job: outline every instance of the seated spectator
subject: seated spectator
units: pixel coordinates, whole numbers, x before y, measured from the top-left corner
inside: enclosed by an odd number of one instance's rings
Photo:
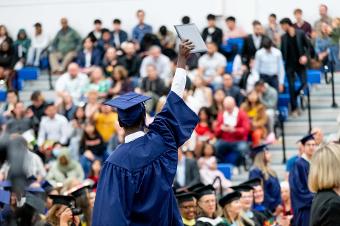
[[[320,17],[314,24],[314,29],[315,33],[314,36],[318,36],[322,33],[321,32],[322,23],[327,23],[325,24],[331,25],[332,23],[332,19],[328,14],[328,9],[327,5],[323,4],[322,3],[319,7],[319,13]]]
[[[145,16],[145,12],[141,9],[137,11],[136,15],[138,20],[138,24],[133,28],[132,35],[132,39],[135,41],[139,43],[141,42],[145,34],[152,33],[152,26],[144,23]]]
[[[225,96],[230,96],[234,98],[236,102],[237,106],[240,106],[244,99],[244,97],[242,93],[241,92],[240,88],[234,83],[233,78],[230,74],[224,74],[223,77],[223,89],[225,93]]]
[[[266,109],[264,105],[262,104],[256,91],[253,91],[248,94],[246,99],[244,103],[242,104],[240,108],[247,113],[251,123],[251,128],[252,146],[255,147],[261,144],[261,140],[267,137],[268,132],[266,128],[267,123],[268,119],[266,113]]]
[[[75,160],[79,160],[80,147],[80,143],[83,136],[84,128],[86,120],[86,117],[84,107],[78,106],[75,111],[72,118],[69,123],[70,129],[70,139],[69,146],[71,158]]]
[[[224,111],[223,106],[223,102],[225,98],[225,93],[223,89],[219,89],[215,91],[213,99],[213,103],[211,107],[211,111],[213,119],[214,118],[216,118],[218,114],[223,112]]]
[[[164,26],[164,25],[160,27],[159,30],[157,34],[157,36],[163,49],[163,52],[166,49],[174,49],[176,44],[176,38],[173,32],[169,31],[166,26]]]
[[[331,53],[330,52],[332,49],[332,45],[335,45],[330,37],[331,28],[330,27],[327,23],[322,23],[321,26],[320,35],[317,36],[315,42],[315,51],[317,55],[318,60],[325,66],[328,66],[329,62],[329,58],[331,57]]]
[[[128,77],[130,78],[135,77],[135,78],[139,77],[139,72],[141,64],[141,59],[136,53],[136,51],[134,43],[130,42],[126,42],[125,44],[121,46],[122,49],[124,54],[118,58],[118,64],[123,66],[124,68],[128,70]]]
[[[195,197],[193,193],[187,192],[189,193],[177,192],[179,193],[175,193],[175,194],[177,201],[178,206],[181,216],[183,223],[186,226],[192,226],[196,225],[196,219],[195,221],[196,215],[196,209],[197,207]]]
[[[233,60],[232,69],[231,76],[232,74],[233,79],[235,84],[239,86],[240,88],[245,89],[246,83],[245,85],[247,79],[246,74],[249,70],[247,66],[243,64],[242,63],[242,59],[240,54],[236,54]],[[252,60],[250,60],[249,66],[250,68],[250,64]]]
[[[200,176],[198,166],[196,160],[187,158],[183,154],[182,148],[178,148],[178,162],[176,174],[174,181],[174,185],[172,185],[176,188],[189,187],[194,185],[200,183]]]
[[[226,42],[229,40],[227,39],[238,38],[242,38],[246,36],[247,35],[243,28],[236,26],[236,18],[232,16],[230,16],[226,18],[227,31],[224,35],[224,42]]]
[[[280,50],[272,46],[272,42],[269,38],[265,37],[262,42],[264,46],[256,52],[255,57],[255,61],[254,70],[260,75],[260,79],[267,83],[271,86],[276,89],[277,92],[284,92],[284,83],[285,73],[283,60],[282,55]]]
[[[99,133],[96,129],[94,124],[90,123],[86,123],[84,129],[84,133],[81,141],[80,148],[80,162],[83,168],[86,177],[87,177],[90,171],[92,162],[96,160],[105,161],[106,157],[107,157],[106,152],[106,146],[103,140],[103,139]]]
[[[216,124],[215,129],[215,134],[218,140],[215,144],[216,152],[216,156],[219,162],[226,162],[231,163],[235,165],[240,165],[242,157],[249,149],[247,142],[250,129],[250,125],[249,120],[247,113],[237,107],[235,101],[233,97],[225,97],[223,104],[223,112],[220,112],[217,116]]]
[[[262,80],[259,80],[259,81],[255,83],[255,90],[259,96],[261,103],[265,106],[268,119],[268,124],[269,132],[274,132],[275,114],[277,108],[278,94],[276,90],[272,87],[267,84]]]
[[[216,16],[212,14],[209,14],[206,19],[207,19],[208,25],[202,32],[202,37],[204,41],[204,42],[208,43],[209,42],[215,42],[218,47],[222,44],[223,32],[220,28],[216,26]]]
[[[118,114],[115,112],[113,112],[111,107],[103,104],[100,107],[100,111],[94,114],[93,119],[96,129],[102,137],[104,142],[108,143],[112,136],[116,134],[116,129],[118,125]]]
[[[213,93],[211,88],[204,85],[204,82],[203,77],[199,76],[195,76],[194,79],[193,84],[194,86],[192,95],[196,102],[199,103],[199,108],[204,107],[211,107],[213,100]]]
[[[217,160],[215,156],[214,155],[214,150],[215,152],[213,145],[207,143],[203,146],[202,151],[202,156],[198,159],[198,164],[200,171],[201,180],[203,184],[213,184],[213,185],[215,189],[215,191],[225,194],[231,185],[231,182],[227,179],[225,177],[222,172],[217,169]],[[221,179],[221,184],[217,183],[214,184],[213,183],[217,177]],[[223,191],[218,191],[221,185],[222,187]]]
[[[102,38],[102,32],[103,30],[102,25],[102,21],[99,19],[95,19],[93,23],[94,25],[94,30],[90,32],[87,36],[89,38],[90,38],[93,43],[95,43]]]
[[[80,48],[81,39],[79,35],[73,28],[69,27],[67,18],[62,18],[61,23],[62,29],[58,31],[58,32],[52,43],[52,52],[50,53],[49,60],[51,68],[52,73],[55,74],[55,73],[59,74],[63,73],[66,69],[68,65],[76,56],[77,52]]]
[[[212,130],[212,116],[209,108],[203,107],[199,110],[198,114],[199,118],[199,122],[196,127],[195,130],[195,135],[196,139],[195,146],[195,150],[194,150],[196,158],[201,157],[202,153],[203,144],[208,141],[213,139],[214,138],[214,134]]]
[[[11,47],[12,43],[13,45],[13,41],[11,37],[9,36],[8,31],[5,25],[0,25],[0,45],[5,41],[7,41]]]
[[[97,91],[95,90],[90,90],[87,94],[87,101],[85,105],[85,115],[87,119],[91,119],[94,114],[99,111],[100,105],[98,102],[98,98],[99,96]]]
[[[253,30],[253,34],[249,34],[245,39],[243,47],[242,56],[242,63],[248,66],[249,69],[250,60],[254,58],[255,56],[256,51],[263,47],[263,43],[264,37],[266,37],[264,34],[264,30],[261,23],[257,20],[256,20],[252,22]]]
[[[84,178],[84,173],[80,163],[70,158],[69,150],[66,148],[62,148],[60,151],[57,161],[54,162],[51,167],[48,173],[47,172],[46,180],[48,180],[51,184],[55,186],[58,183],[64,183],[73,179],[78,179],[76,180],[82,181]]]
[[[32,35],[32,40],[31,45],[28,51],[27,60],[27,65],[31,65],[37,67],[39,67],[40,63],[40,57],[42,52],[48,47],[49,43],[49,39],[48,37],[43,31],[41,23],[40,24],[39,22],[34,24],[35,30],[35,32],[33,36]]]
[[[34,91],[31,95],[31,102],[32,104],[27,108],[28,114],[31,114],[34,125],[34,130],[36,137],[38,134],[41,118],[44,116],[45,109],[47,105],[47,103],[44,98],[40,91]]]
[[[279,24],[278,22],[277,24],[277,18],[276,14],[273,14],[273,13],[269,15],[268,20],[268,24],[265,29],[265,33],[272,41],[276,47],[279,47],[281,42],[281,34],[283,33]]]
[[[91,73],[90,78],[90,83],[86,86],[84,88],[84,93],[86,93],[91,90],[94,90],[98,92],[100,98],[101,97],[106,97],[108,92],[111,85],[111,84],[110,80],[106,79],[101,68],[99,67],[95,67]]]
[[[221,87],[222,85],[222,76],[224,72],[225,68],[227,64],[226,58],[220,53],[217,52],[218,49],[216,44],[211,42],[207,44],[207,53],[202,56],[199,58],[198,67],[198,74],[204,78],[205,84],[210,86],[215,90]]]
[[[68,93],[64,93],[62,98],[62,102],[59,104],[58,108],[58,112],[61,116],[62,115],[69,121],[72,119],[77,108],[73,101],[72,96]]]
[[[6,117],[10,117],[14,108],[16,104],[19,100],[18,94],[13,90],[8,90],[7,93],[6,101],[3,103],[2,103],[0,112],[2,116],[6,118]]]
[[[243,221],[240,215],[241,213],[241,208],[240,199],[241,195],[238,191],[234,191],[227,194],[223,197],[220,199],[219,203],[222,208],[223,212],[223,217],[227,224],[225,225],[231,225],[233,224],[238,225],[243,225]]]
[[[139,52],[140,57],[144,58],[144,57],[148,55],[148,52],[152,46],[159,46],[161,48],[160,40],[158,39],[157,35],[152,33],[147,33],[149,34],[145,34],[142,40],[139,44],[140,47],[138,52]],[[138,45],[137,43],[136,45]]]
[[[102,54],[106,53],[106,52],[110,47],[114,47],[113,38],[112,40],[112,35],[109,29],[104,28],[102,31],[102,35],[101,39],[98,40],[97,43],[96,47],[100,50]]]
[[[99,180],[100,172],[100,171],[102,167],[102,162],[99,160],[97,159],[93,161],[91,165],[91,169],[88,175],[88,178],[92,180],[95,183],[93,184],[97,184]]]
[[[16,54],[14,49],[11,45],[7,40],[6,40],[1,43],[0,48],[0,80],[4,81],[7,87],[7,89],[12,89],[13,87],[12,81],[15,74],[14,67],[18,59],[17,54]]]
[[[255,87],[256,82],[260,80],[260,76],[256,70],[255,69],[255,60],[251,60],[250,63],[250,69],[248,73],[248,75],[246,81],[246,88],[245,86],[246,93],[248,93],[252,91]]]
[[[41,147],[46,140],[50,140],[55,142],[59,142],[61,144],[66,144],[68,140],[68,123],[67,119],[63,116],[59,114],[57,114],[57,107],[52,103],[51,103],[46,106],[45,111],[46,116],[43,116],[40,125],[38,136],[37,144]]]
[[[62,97],[64,93],[68,93],[72,96],[73,100],[76,104],[78,104],[82,97],[84,93],[84,87],[88,86],[89,81],[88,76],[85,74],[81,73],[78,64],[74,63],[71,63],[68,67],[68,68],[67,72],[58,78],[56,82],[55,88],[58,97],[62,98]]]
[[[116,49],[113,47],[109,47],[106,51],[104,56],[102,62],[103,69],[105,73],[105,76],[108,77],[112,76],[112,73],[115,66],[117,66],[118,62],[118,59]]]
[[[27,60],[27,57],[28,51],[31,45],[31,39],[28,37],[25,29],[20,29],[17,35],[17,39],[14,43],[14,47],[19,60],[16,65],[15,69],[17,70],[22,68],[25,64]]]
[[[128,41],[128,33],[121,29],[121,21],[118,19],[114,19],[113,22],[113,28],[112,35],[114,46],[116,49],[120,49],[121,48],[121,44],[127,41]]]
[[[162,96],[166,89],[164,82],[161,78],[159,74],[155,65],[151,64],[146,66],[146,70],[147,76],[142,79],[141,86],[140,88],[143,93],[148,96],[152,98],[152,101],[148,101],[146,104],[146,111],[150,113],[154,110],[159,99]]]
[[[294,16],[296,20],[296,22],[292,25],[297,29],[299,29],[304,31],[306,35],[310,38],[311,37],[312,29],[311,24],[304,20],[302,16],[303,13],[301,9],[300,10],[299,8],[294,10]]]
[[[131,91],[133,90],[133,86],[128,77],[128,71],[122,66],[116,66],[113,71],[112,76],[113,84],[111,88],[110,88],[108,92],[110,96],[120,95]]]
[[[152,46],[148,52],[150,54],[144,58],[141,65],[140,70],[140,74],[141,78],[143,78],[147,77],[147,69],[150,64],[152,64],[155,66],[158,73],[160,79],[164,81],[166,86],[168,86],[170,82],[171,71],[170,66],[170,59],[161,53],[161,48],[158,46]]]
[[[281,191],[282,209],[282,215],[285,216],[293,216],[293,210],[291,205],[290,190],[289,183],[286,181],[284,181],[280,183]]]
[[[25,107],[23,102],[17,102],[14,107],[12,111],[12,115],[8,120],[6,123],[6,127],[5,131],[10,134],[17,133],[17,134],[21,134],[31,129],[33,129],[33,122],[32,118],[28,117],[27,114]]]
[[[77,60],[76,60],[83,73],[89,74],[93,71],[93,67],[96,66],[100,66],[101,62],[101,54],[99,50],[94,47],[94,44],[90,37],[84,39],[83,44],[83,48],[78,53]]]

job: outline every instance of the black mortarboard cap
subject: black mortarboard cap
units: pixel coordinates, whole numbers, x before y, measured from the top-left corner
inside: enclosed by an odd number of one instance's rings
[[[260,186],[262,185],[261,182],[262,181],[261,178],[254,178],[252,179],[251,179],[240,184],[241,185],[248,185],[252,187],[259,186],[260,184]]]
[[[83,183],[78,186],[75,187],[68,191],[67,194],[72,196],[76,198],[77,198],[83,195],[86,195],[86,191],[94,186],[94,182],[91,180],[85,180]]]
[[[260,153],[266,150],[268,150],[268,144],[263,144],[258,146],[257,146],[253,148],[252,149],[251,151],[253,156],[255,156]]]
[[[145,114],[145,107],[143,103],[151,98],[143,95],[132,92],[130,92],[125,94],[108,101],[104,102],[105,105],[109,105],[109,106],[117,108],[119,119],[123,124],[127,126],[131,126],[135,124],[142,114]]]
[[[44,200],[32,194],[28,193],[24,196],[26,196],[26,200],[25,203],[30,206],[34,208],[38,213],[43,214],[45,213],[45,205]]]
[[[201,188],[205,186],[203,183],[199,183],[195,184],[191,186],[188,187],[187,190],[192,192],[193,191],[199,189],[197,188]]]
[[[230,203],[235,200],[237,200],[241,198],[241,193],[238,191],[234,191],[232,192],[231,192],[222,197],[219,201],[219,205],[223,208],[226,205]]]
[[[196,194],[196,198],[199,199],[203,196],[206,195],[215,194],[215,190],[213,186],[209,184],[210,185],[207,185],[203,187],[198,188],[192,191]]]
[[[309,134],[305,136],[297,142],[301,142],[304,146],[306,142],[310,140],[314,140],[315,139],[314,136],[316,134],[312,133],[313,134]]]
[[[230,188],[234,190],[234,191],[238,191],[240,192],[245,191],[245,192],[253,190],[253,187],[249,185],[240,185],[236,186],[231,186]]]
[[[175,195],[178,202],[180,204],[187,201],[193,201],[195,196],[195,194],[191,192],[180,192]]]
[[[75,203],[75,198],[71,196],[57,195],[49,195],[49,199],[50,197],[53,201],[53,205],[59,204],[64,205],[70,207],[74,207],[76,202]]]

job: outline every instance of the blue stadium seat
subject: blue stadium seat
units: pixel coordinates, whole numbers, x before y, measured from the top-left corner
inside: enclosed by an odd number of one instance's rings
[[[290,100],[290,98],[289,94],[285,93],[281,94],[279,94],[278,102],[278,106],[279,108],[282,107],[286,107],[288,109],[289,104]]]
[[[6,101],[7,93],[6,91],[0,90],[0,102],[5,102]]]
[[[283,122],[286,121],[287,121],[289,114],[288,107],[280,106],[282,107],[278,107],[278,114],[279,120]]]
[[[232,176],[232,172],[233,166],[232,164],[222,163],[220,164],[218,164],[217,169],[222,172],[227,179],[231,180]]]
[[[37,80],[38,77],[40,73],[40,70],[38,68],[34,67],[26,67],[22,68],[22,69],[18,71],[18,76],[19,80]]]
[[[229,74],[233,73],[232,72],[233,64],[233,62],[228,62],[225,68],[225,72]]]
[[[228,39],[226,44],[222,44],[221,47],[221,49],[228,53],[232,52],[233,48],[236,47],[237,47],[237,53],[241,54],[243,49],[244,39],[242,38],[230,38],[232,39]]]
[[[320,84],[321,82],[321,78],[322,72],[319,70],[307,70],[307,80],[309,84]]]

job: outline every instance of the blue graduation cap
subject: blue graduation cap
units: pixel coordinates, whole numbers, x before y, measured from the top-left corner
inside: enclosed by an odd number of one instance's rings
[[[145,107],[143,103],[151,98],[134,92],[130,92],[125,94],[108,101],[104,102],[105,105],[109,105],[109,106],[117,108],[118,115],[119,117],[119,121],[125,126],[131,126],[135,124],[142,114],[145,114]]]
[[[305,145],[306,142],[310,140],[314,140],[315,138],[314,137],[315,133],[311,133],[313,134],[309,134],[305,136],[297,142],[301,142],[303,146],[304,145]]]
[[[260,153],[266,150],[268,150],[268,144],[264,144],[257,146],[253,148],[252,147],[251,153],[252,151],[252,156],[255,156]]]
[[[11,195],[10,191],[2,190],[0,190],[0,203],[5,204],[10,204],[10,197]]]
[[[0,183],[0,187],[4,190],[11,190],[12,186],[12,185],[11,181],[5,180],[6,181],[1,181]]]
[[[26,187],[25,190],[26,192],[33,193],[45,193],[45,190],[43,188],[39,187],[35,187],[29,186],[30,187]]]

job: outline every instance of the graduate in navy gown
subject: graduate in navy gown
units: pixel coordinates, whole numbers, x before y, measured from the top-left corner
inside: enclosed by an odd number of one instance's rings
[[[291,194],[291,198],[293,211],[294,214],[293,219],[293,226],[309,226],[310,213],[311,209],[312,202],[314,195],[308,188],[308,177],[310,165],[310,161],[316,148],[316,143],[312,134],[306,136],[300,140],[303,146],[303,152],[302,156],[297,159],[294,164],[292,170],[289,175],[289,182]]]
[[[194,46],[190,41],[184,41],[180,44],[177,68],[165,106],[148,128],[148,132],[144,133],[145,111],[144,102],[150,98],[134,93],[128,93],[105,103],[117,108],[119,121],[125,132],[125,143],[117,147],[108,158],[103,166],[98,184],[93,216],[93,226],[154,226],[183,225],[172,186],[176,171],[178,158],[177,150],[191,135],[198,121],[198,117],[182,100],[186,82],[186,60]]]
[[[264,194],[264,198],[263,205],[267,208],[274,213],[279,205],[281,204],[281,191],[280,184],[279,180],[275,171],[270,167],[271,155],[266,144],[258,146],[252,149],[252,153],[254,156],[254,168],[250,170],[249,175],[249,179],[261,178],[263,185]]]

